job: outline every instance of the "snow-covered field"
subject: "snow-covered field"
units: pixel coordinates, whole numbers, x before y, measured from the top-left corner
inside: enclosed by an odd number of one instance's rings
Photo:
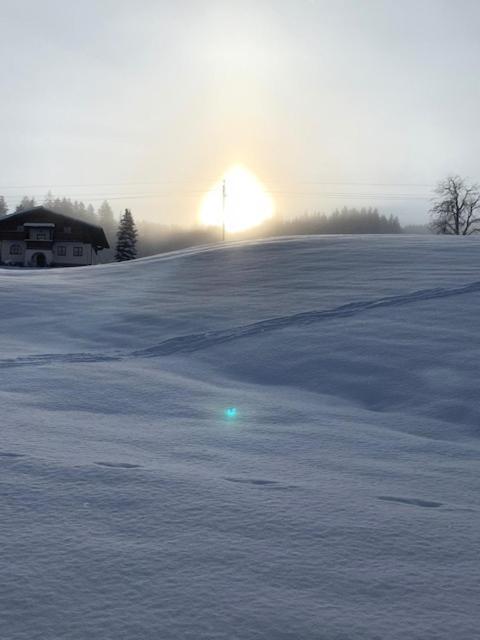
[[[68,270],[0,270],[0,436],[0,637],[4,640],[257,640],[475,640],[480,630],[480,240],[475,238],[357,237],[295,238],[190,250],[127,263]],[[237,409],[234,418],[224,414],[228,407]]]

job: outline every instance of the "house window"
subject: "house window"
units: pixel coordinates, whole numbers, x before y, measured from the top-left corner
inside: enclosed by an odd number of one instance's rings
[[[36,237],[37,240],[46,240],[47,238],[46,232],[42,231],[41,232],[37,232]]]
[[[71,233],[71,227],[69,226],[65,226],[64,229],[64,233],[69,234]]]
[[[18,225],[16,230],[19,231],[24,231],[24,229],[23,225]]]
[[[21,246],[18,244],[13,244],[11,245],[10,246],[10,255],[19,255],[22,253]]]
[[[64,246],[57,246],[56,251],[57,255],[60,256],[66,256],[66,247]]]
[[[82,256],[83,256],[83,247],[74,247],[73,250],[73,255],[77,257]]]

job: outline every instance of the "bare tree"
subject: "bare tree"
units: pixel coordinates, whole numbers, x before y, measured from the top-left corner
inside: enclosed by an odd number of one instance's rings
[[[431,221],[430,226],[436,233],[459,235],[470,235],[476,232],[480,232],[480,187],[476,184],[469,184],[459,176],[450,176],[438,183],[432,208],[430,209]]]

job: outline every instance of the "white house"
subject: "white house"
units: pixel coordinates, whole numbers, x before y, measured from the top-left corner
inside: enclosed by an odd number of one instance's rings
[[[98,251],[110,247],[102,227],[52,211],[42,206],[38,206],[0,219],[0,264],[27,267],[82,266],[94,264]]]

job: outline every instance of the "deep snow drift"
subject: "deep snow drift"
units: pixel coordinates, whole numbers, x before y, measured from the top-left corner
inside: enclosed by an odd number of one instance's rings
[[[440,639],[473,640],[479,630],[480,476],[480,243],[478,239],[423,237],[320,237],[286,239],[186,251],[122,264],[53,271],[0,270],[1,482],[0,525],[0,636],[6,640],[281,639],[370,640]],[[225,415],[227,407],[236,407],[236,418]]]

